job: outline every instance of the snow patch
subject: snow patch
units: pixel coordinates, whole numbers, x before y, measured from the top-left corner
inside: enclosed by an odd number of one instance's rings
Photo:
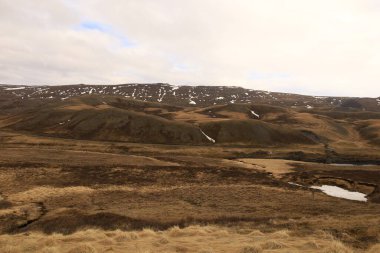
[[[210,137],[200,129],[201,133],[210,141],[214,143],[217,142],[212,138]]]
[[[367,201],[366,194],[358,192],[354,192],[346,190],[342,188],[335,186],[327,185],[324,185],[320,186],[312,186],[309,188],[316,189],[321,190],[321,191],[330,196],[346,199],[360,201],[365,202]]]
[[[10,90],[21,90],[27,88],[25,87],[17,87],[13,88],[6,88],[5,90],[9,91]]]
[[[260,118],[260,116],[252,110],[249,111],[255,116],[255,117]]]
[[[136,89],[134,89],[132,95],[133,98],[135,98],[135,95]]]
[[[365,202],[367,201],[366,194],[358,192],[349,191],[345,189],[335,186],[330,185],[314,186],[309,187],[307,186],[303,186],[303,185],[292,182],[288,182],[288,184],[301,187],[307,188],[320,190],[327,195],[340,198],[352,200]]]
[[[305,187],[304,186],[293,182],[288,182],[288,184],[301,187]]]
[[[163,99],[166,94],[166,92],[164,88],[163,90],[160,88],[158,96],[160,97],[156,100],[159,102],[162,102]]]

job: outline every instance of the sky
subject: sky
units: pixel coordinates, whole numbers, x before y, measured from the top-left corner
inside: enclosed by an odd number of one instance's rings
[[[76,84],[156,83],[161,82],[179,85],[213,85],[240,86],[253,89],[314,95],[379,97],[380,90],[380,0],[374,0],[164,0],[0,0],[0,83],[31,85]]]

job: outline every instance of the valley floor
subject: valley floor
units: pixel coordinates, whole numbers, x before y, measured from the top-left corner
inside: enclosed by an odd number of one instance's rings
[[[306,147],[301,146],[264,148],[215,146],[211,147],[137,144],[72,140],[42,137],[10,132],[0,132],[0,252],[225,252],[249,253],[260,252],[380,252],[380,199],[379,195],[380,175],[380,166],[338,165],[317,163],[324,153],[323,146]],[[290,184],[290,181],[304,186],[319,185],[335,185],[353,191],[358,191],[367,194],[368,202],[353,201],[328,196],[321,192]],[[348,149],[340,154],[355,155],[363,160],[368,156],[373,160],[378,159],[379,150],[370,149],[357,151]],[[309,161],[289,160],[289,153],[298,155],[301,150]],[[271,153],[271,159],[257,159],[264,153]]]

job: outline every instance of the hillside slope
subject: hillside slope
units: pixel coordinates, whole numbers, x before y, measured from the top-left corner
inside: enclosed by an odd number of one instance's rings
[[[65,138],[112,141],[170,144],[199,145],[237,144],[262,146],[291,145],[297,144],[308,145],[322,144],[367,145],[379,145],[377,138],[379,131],[376,121],[377,112],[354,112],[355,117],[350,117],[343,119],[336,119],[325,115],[319,110],[304,111],[286,107],[253,103],[216,105],[208,107],[185,107],[155,102],[141,101],[118,96],[94,95],[82,95],[82,96],[60,100],[51,100],[42,104],[38,103],[31,105],[25,101],[24,107],[9,107],[7,115],[3,115],[0,121],[0,127],[14,131],[25,131],[33,134]]]
[[[0,85],[0,106],[10,100],[14,101],[23,100],[64,100],[68,98],[86,95],[115,95],[138,100],[163,103],[181,106],[199,106],[203,107],[207,106],[240,103],[247,103],[266,104],[304,109],[323,108],[335,108],[350,109],[358,111],[375,111],[380,112],[380,97],[376,98],[323,97],[324,96],[308,96],[295,94],[263,91],[231,86],[177,86],[164,83],[144,84],[134,84],[100,85],[85,85],[81,84],[77,85],[51,86],[26,86]]]

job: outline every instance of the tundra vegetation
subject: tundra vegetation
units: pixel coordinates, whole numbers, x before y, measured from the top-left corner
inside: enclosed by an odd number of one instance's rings
[[[298,95],[245,90],[241,88],[197,87],[175,87],[163,84],[96,87],[79,85],[38,88],[0,86],[0,252],[190,252],[230,252],[243,253],[272,252],[375,253],[380,252],[380,108],[376,99],[348,98],[317,98]],[[348,194],[346,198],[329,196],[322,186],[334,186]],[[362,193],[361,201],[350,199],[350,193]]]

